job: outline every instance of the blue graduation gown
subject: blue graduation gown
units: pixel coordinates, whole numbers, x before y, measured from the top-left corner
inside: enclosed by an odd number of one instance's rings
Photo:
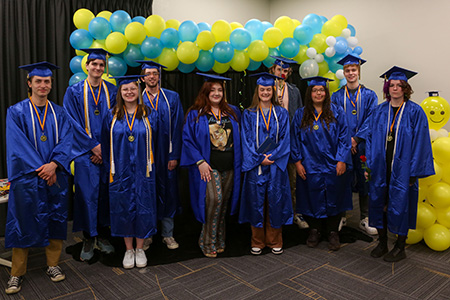
[[[352,210],[352,193],[350,184],[351,154],[351,140],[347,125],[347,120],[342,109],[332,103],[331,108],[336,121],[329,124],[329,129],[320,121],[313,124],[320,126],[318,130],[300,127],[304,112],[304,108],[300,108],[295,114],[291,129],[291,157],[294,162],[301,161],[306,171],[306,180],[301,179],[297,173],[296,188],[296,194],[297,198],[296,207],[297,212],[309,216],[316,218],[326,218],[330,216],[334,216],[346,210]],[[336,166],[339,161],[346,163],[346,172],[340,176],[336,176]]]
[[[267,195],[269,211],[270,223],[273,228],[279,228],[285,224],[291,224],[293,219],[293,213],[287,166],[290,148],[289,123],[289,118],[288,111],[280,106],[274,106],[275,112],[278,118],[278,147],[264,154],[273,154],[269,159],[275,162],[269,166],[262,166],[261,163],[264,159],[264,155],[256,152],[257,148],[256,139],[256,126],[257,114],[259,114],[259,124],[258,128],[259,142],[260,146],[268,135],[275,143],[277,134],[277,124],[275,115],[272,111],[269,129],[268,133],[259,110],[252,110],[246,109],[243,114],[241,135],[243,156],[243,162],[242,169],[244,176],[241,197],[239,223],[250,222],[252,226],[261,228],[264,224],[264,203]],[[260,165],[262,174],[258,175]]]
[[[146,129],[143,118],[136,118],[134,124],[132,134],[133,132],[134,142],[129,142],[130,131],[126,119],[124,118],[115,122],[113,129],[113,145],[115,168],[115,174],[109,184],[110,213],[111,235],[122,237],[135,237],[143,239],[151,236],[155,234],[157,230],[157,214],[155,172],[155,163],[152,164],[152,170],[147,178],[147,146]],[[109,177],[111,152],[110,151],[110,132],[113,115],[109,114],[105,119],[102,137],[102,153],[105,166]],[[156,113],[151,113],[148,119],[150,122],[152,133],[152,149],[154,152],[153,139],[153,133],[156,132]],[[133,117],[129,117],[130,125]]]
[[[6,122],[6,135],[7,157],[8,178],[11,183],[9,197],[6,227],[5,248],[11,248],[46,247],[49,243],[48,239],[65,239],[67,231],[67,193],[70,158],[70,152],[72,145],[72,135],[71,124],[63,108],[49,101],[48,110],[44,129],[44,133],[47,138],[46,142],[40,141],[41,129],[34,108],[31,117],[30,108],[31,103],[28,98],[8,108]],[[57,169],[57,182],[50,187],[45,180],[40,178],[34,170],[51,161],[57,161],[61,167]],[[38,109],[42,121],[45,114]],[[50,103],[54,110],[54,114],[50,107]],[[32,120],[34,121],[34,132]],[[58,133],[58,140],[55,139]],[[55,122],[56,115],[57,126]]]
[[[202,115],[197,122],[198,110],[192,110],[187,115],[185,124],[183,128],[182,139],[182,149],[180,162],[180,166],[187,167],[189,172],[191,205],[196,218],[200,223],[205,223],[205,205],[206,189],[207,183],[201,179],[200,173],[196,164],[199,161],[203,159],[209,164],[211,151],[209,126],[207,117]],[[230,105],[238,117],[238,122],[231,117],[230,118],[233,130],[234,168],[233,189],[231,199],[231,215],[237,212],[240,188],[240,180],[242,160],[239,122],[240,118],[240,112],[237,107]]]
[[[386,192],[389,196],[387,211],[388,228],[391,232],[401,235],[407,235],[408,229],[416,227],[418,192],[418,186],[417,179],[413,186],[409,185],[410,177],[423,178],[434,174],[433,158],[427,118],[422,108],[412,101],[405,101],[404,110],[395,140],[395,146],[390,184],[388,188],[386,181],[386,152],[387,126],[391,124],[394,116],[392,109],[387,102],[381,103],[374,112],[370,124],[370,134],[367,140],[367,164],[371,171],[371,179],[369,183],[370,188],[369,193],[370,198],[369,205],[369,219],[370,225],[379,228],[383,228],[383,211],[386,200]],[[398,125],[399,113],[394,126],[394,132]],[[387,119],[390,108],[390,120]]]
[[[103,120],[115,103],[117,88],[108,82],[103,81],[100,97],[97,108],[88,85],[86,94],[85,91],[85,81],[82,81],[67,88],[64,98],[64,107],[71,119],[74,133],[74,142],[72,153],[75,165],[75,173],[74,182],[75,186],[73,220],[73,231],[84,231],[88,233],[92,236],[97,236],[97,224],[103,227],[109,225],[109,205],[107,185],[108,179],[107,172],[103,171],[104,166],[95,164],[91,162],[90,157],[92,154],[91,149],[101,143],[101,133]],[[91,131],[91,136],[87,135],[84,102],[85,93],[88,98],[88,118]],[[100,111],[100,115],[95,115],[96,108]]]
[[[182,127],[184,119],[184,113],[178,93],[165,89],[161,89],[157,108],[158,120],[158,133],[155,137],[155,143],[157,146],[155,150],[156,176],[157,197],[158,209],[158,218],[161,219],[167,217],[173,218],[177,210],[181,210],[178,187],[178,180],[177,169],[170,171],[168,169],[168,162],[171,160],[179,160],[181,155],[181,140]],[[148,107],[152,107],[147,95],[144,90],[143,96],[144,102]],[[170,142],[172,144],[170,150]]]

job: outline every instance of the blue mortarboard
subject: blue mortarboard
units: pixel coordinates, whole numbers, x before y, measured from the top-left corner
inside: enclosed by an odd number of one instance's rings
[[[24,69],[29,72],[28,73],[28,77],[36,76],[45,77],[51,76],[53,75],[52,70],[57,69],[61,68],[60,67],[45,61],[41,62],[27,65],[19,66],[19,68]]]
[[[418,73],[410,70],[405,69],[400,67],[394,66],[379,77],[389,80],[403,80],[406,82]]]
[[[232,79],[230,78],[221,76],[213,74],[209,74],[197,72],[196,74],[204,77],[205,81],[212,80],[223,80],[228,81]]]
[[[293,60],[282,57],[276,56],[272,56],[270,57],[275,58],[274,64],[281,66],[283,68],[288,68],[291,66],[288,64],[297,64],[298,62]]]
[[[308,82],[308,86],[327,86],[327,82],[329,81],[333,81],[335,80],[319,76],[317,76],[313,77],[304,78],[301,80],[307,80]]]
[[[79,49],[89,54],[88,56],[88,60],[91,59],[98,59],[106,61],[106,59],[107,55],[111,55],[109,52],[101,48],[86,48],[82,49]]]
[[[278,79],[283,80],[282,78],[275,75],[271,74],[267,72],[261,72],[263,73],[259,73],[250,75],[250,77],[259,77],[257,80],[257,85],[266,86],[274,86],[275,84],[275,79]]]
[[[347,65],[353,64],[357,65],[361,65],[365,63],[367,61],[353,54],[349,54],[337,62],[339,64],[344,66]]]
[[[150,69],[154,68],[158,69],[163,68],[163,69],[167,68],[167,67],[156,62],[148,60],[136,60],[135,62],[143,64],[141,66],[142,69]]]
[[[137,82],[141,79],[140,78],[147,76],[145,75],[127,75],[125,76],[117,76],[111,77],[109,78],[113,78],[117,80],[117,86],[118,86],[126,84],[133,82]]]

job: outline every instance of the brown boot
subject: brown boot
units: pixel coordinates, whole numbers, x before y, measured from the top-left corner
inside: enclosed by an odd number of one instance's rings
[[[313,248],[317,247],[320,241],[320,232],[317,230],[319,229],[310,229],[310,232],[307,240],[306,243],[308,247]]]
[[[333,251],[337,251],[340,249],[340,245],[339,236],[338,232],[334,231],[331,231],[328,238],[329,243],[328,246],[329,250]]]

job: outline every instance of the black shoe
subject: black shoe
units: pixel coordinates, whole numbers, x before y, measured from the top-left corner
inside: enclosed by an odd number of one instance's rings
[[[340,248],[340,243],[339,236],[338,232],[332,231],[329,236],[328,238],[329,244],[328,246],[329,250],[334,251],[338,251]]]
[[[397,262],[401,260],[406,258],[406,254],[404,248],[402,249],[396,246],[389,252],[389,253],[384,256],[384,261],[389,262]]]
[[[387,242],[379,242],[377,246],[371,251],[370,255],[375,258],[379,258],[388,253],[388,249]]]
[[[21,285],[23,281],[23,277],[22,276],[16,277],[18,276],[10,276],[10,278],[7,284],[7,288],[5,290],[6,294],[13,294],[18,293],[21,289]]]
[[[320,232],[317,230],[319,229],[310,229],[310,232],[307,240],[306,243],[308,247],[313,248],[317,247],[320,241]]]
[[[49,266],[47,269],[46,273],[50,278],[53,282],[57,282],[62,281],[65,279],[65,274],[64,274],[59,266]]]

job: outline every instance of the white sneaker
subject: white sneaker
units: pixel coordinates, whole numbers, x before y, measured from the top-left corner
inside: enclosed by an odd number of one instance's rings
[[[297,224],[300,229],[305,229],[309,228],[309,226],[307,222],[306,222],[301,214],[296,214],[293,221],[296,225]]]
[[[145,239],[144,238],[143,250],[145,251],[149,249],[149,247],[152,243],[153,242],[152,237],[150,237]]]
[[[177,249],[179,246],[179,245],[175,240],[173,237],[163,237],[162,242],[167,245],[167,248],[173,250],[173,249]]]
[[[147,266],[147,258],[145,253],[143,249],[136,249],[135,254],[136,267],[141,268],[143,268]]]
[[[376,228],[369,226],[368,216],[360,221],[360,226],[359,224],[360,229],[364,230],[367,234],[372,235],[377,235],[378,233]]]
[[[123,261],[123,267],[126,269],[130,269],[134,267],[135,265],[135,250],[133,249],[129,250],[128,249],[125,253]]]
[[[342,227],[346,226],[347,225],[347,221],[346,217],[341,217],[341,219],[338,229],[338,231],[341,231]]]

